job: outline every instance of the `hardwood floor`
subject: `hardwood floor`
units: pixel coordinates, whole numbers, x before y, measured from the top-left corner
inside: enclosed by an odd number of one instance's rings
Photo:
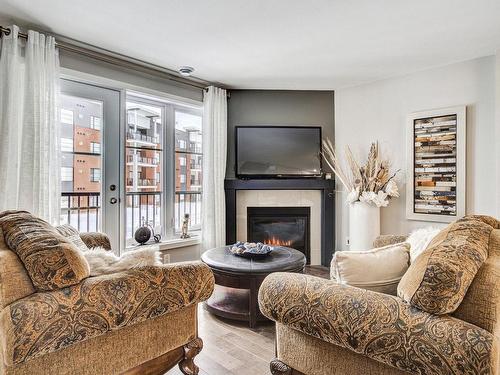
[[[250,329],[248,324],[216,317],[205,310],[204,306],[200,303],[199,310],[199,336],[204,340],[204,348],[194,360],[200,368],[200,375],[270,375],[269,364],[274,357],[274,344],[275,330],[273,322],[259,324],[258,328]],[[328,278],[329,271],[328,267],[314,266],[307,266],[305,273],[324,278]],[[182,375],[179,369],[175,367],[165,375]]]
[[[200,368],[200,375],[258,375],[269,374],[269,362],[274,356],[274,322],[261,324],[255,329],[248,328],[248,324],[222,319],[214,316],[204,309],[204,305],[199,305],[199,336],[203,339],[204,347],[200,354],[194,359]],[[183,375],[177,367],[168,372],[167,375]]]

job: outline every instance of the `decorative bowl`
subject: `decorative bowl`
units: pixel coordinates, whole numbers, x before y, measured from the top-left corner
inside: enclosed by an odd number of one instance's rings
[[[256,243],[250,242],[242,242],[240,241],[229,247],[230,252],[234,255],[243,257],[248,258],[265,258],[273,251],[273,247],[267,245],[260,242]]]

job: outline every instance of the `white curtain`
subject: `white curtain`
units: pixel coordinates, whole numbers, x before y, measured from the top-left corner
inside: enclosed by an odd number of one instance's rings
[[[206,249],[225,245],[225,203],[224,182],[226,171],[227,139],[227,99],[226,90],[211,86],[204,96],[203,130],[202,134],[203,154],[203,168],[202,229],[203,247]]]
[[[59,58],[54,38],[29,30],[28,41],[18,38],[19,28],[12,25],[10,35],[2,35],[0,60],[0,211],[8,209],[25,209],[53,223],[58,223],[60,214],[60,125],[58,119],[59,79]]]

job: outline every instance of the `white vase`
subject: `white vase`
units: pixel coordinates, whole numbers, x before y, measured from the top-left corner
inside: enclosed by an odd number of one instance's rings
[[[350,204],[349,215],[349,250],[368,250],[373,248],[373,242],[376,237],[380,235],[380,208],[374,205],[361,202],[358,201]]]

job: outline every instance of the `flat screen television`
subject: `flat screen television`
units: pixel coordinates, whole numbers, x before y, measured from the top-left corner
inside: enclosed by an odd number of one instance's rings
[[[236,177],[241,178],[298,177],[317,177],[321,176],[322,163],[321,158],[321,127],[303,126],[236,126],[235,131],[236,141]]]

